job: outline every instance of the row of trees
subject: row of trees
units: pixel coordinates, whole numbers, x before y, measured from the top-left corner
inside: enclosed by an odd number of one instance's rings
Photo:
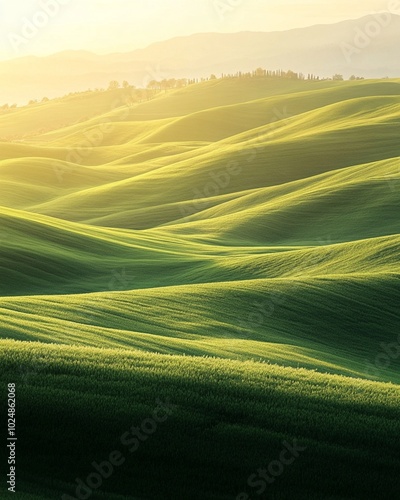
[[[311,73],[308,73],[307,76],[302,73],[298,73],[291,70],[286,71],[282,70],[267,70],[260,67],[255,70],[250,72],[238,72],[234,74],[222,74],[221,78],[273,78],[295,80],[322,81],[326,80],[343,81],[344,79],[343,75],[339,74],[336,74],[329,78],[321,78]],[[365,78],[359,77],[352,75],[348,80],[361,80]],[[215,75],[211,75],[211,79],[216,77]]]
[[[340,74],[336,74],[329,78],[321,78],[311,73],[306,75],[302,73],[298,73],[291,70],[286,71],[282,70],[268,70],[260,67],[255,70],[248,72],[243,72],[239,71],[233,74],[222,74],[220,79],[255,78],[276,79],[283,79],[309,81],[319,81],[328,80],[343,81],[344,77]],[[183,87],[191,84],[218,79],[217,75],[213,74],[209,78],[183,79],[164,79],[160,81],[153,80],[148,84],[147,88],[155,90],[165,90]],[[353,75],[348,79],[353,80],[360,80],[365,78]]]
[[[207,78],[195,78],[191,79],[185,78],[166,78],[159,81],[154,79],[148,82],[146,88],[137,88],[126,80],[119,82],[115,80],[110,81],[107,88],[96,88],[94,92],[104,92],[112,90],[123,89],[130,91],[132,99],[139,101],[148,100],[155,96],[158,92],[181,88],[202,82],[220,79],[255,78],[297,80],[318,81],[326,80],[343,81],[344,77],[340,74],[336,74],[329,78],[322,78],[310,73],[306,75],[289,70],[288,71],[280,70],[268,70],[260,67],[252,71],[248,72],[239,71],[233,74],[223,74],[218,78],[214,73]],[[17,104],[5,104],[0,107],[0,112],[6,112],[15,109]],[[45,96],[41,101],[35,100],[28,101],[30,105],[47,102],[49,99]],[[365,78],[352,75],[348,80],[362,80]],[[67,95],[69,96],[87,93],[75,92]],[[93,92],[90,88],[87,92]]]
[[[303,80],[319,80],[319,78],[312,74],[308,74],[307,78],[303,73],[297,73],[291,70],[285,71],[281,69],[277,70],[268,70],[260,67],[250,72],[243,72],[239,71],[233,74],[222,74],[221,77],[223,79],[246,78],[269,78],[267,79],[276,78],[280,79]],[[216,78],[216,75],[211,75],[210,79]]]
[[[8,111],[10,109],[15,109],[17,106],[17,104],[11,104],[13,105],[5,104],[1,106],[0,105],[0,110],[3,111]]]
[[[1,106],[0,107],[0,112],[5,112],[9,111],[14,110],[17,108],[17,104],[15,103],[11,105],[10,105],[7,103]],[[38,99],[34,99],[29,101],[28,105],[31,105],[39,103]],[[46,97],[44,97],[40,102],[46,102],[50,100]]]
[[[179,79],[173,78],[169,78],[158,81],[154,79],[149,82],[146,87],[147,89],[156,90],[166,90],[186,87],[186,86],[208,80],[208,78],[194,79],[183,78]],[[114,80],[109,83],[107,90],[124,89],[136,89],[135,85],[132,85],[126,80],[120,83],[116,80]]]

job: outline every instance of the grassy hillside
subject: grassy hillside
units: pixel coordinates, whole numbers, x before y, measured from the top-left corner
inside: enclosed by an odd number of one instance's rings
[[[395,448],[400,409],[399,266],[400,228],[400,82],[396,80],[344,82],[314,82],[265,79],[226,79],[193,85],[135,103],[125,90],[77,94],[0,114],[0,341],[1,383],[16,382],[18,395],[19,470],[17,499],[74,498],[74,478],[87,478],[93,460],[105,460],[133,421],[139,425],[153,409],[157,398],[168,398],[177,408],[133,458],[91,493],[91,498],[118,500],[188,499],[249,500],[254,498],[301,499],[395,499],[399,463]],[[254,474],[280,456],[283,444],[297,439],[306,450],[265,489]]]
[[[329,498],[333,490],[339,498],[394,498],[397,490],[396,472],[400,465],[395,437],[399,431],[400,390],[398,386],[347,379],[343,377],[317,374],[312,371],[284,368],[251,362],[239,362],[60,346],[50,346],[3,341],[1,357],[3,381],[12,375],[19,384],[21,457],[20,466],[24,471],[21,480],[37,484],[39,476],[41,488],[72,495],[75,489],[70,485],[74,477],[86,478],[92,471],[91,462],[106,460],[111,450],[120,450],[126,461],[92,498],[118,498],[113,494],[123,494],[125,499],[151,498],[236,499],[243,491],[255,491],[246,482],[258,469],[278,457],[287,442],[301,448],[294,461],[272,485],[265,484],[264,489],[271,498],[289,498],[294,488],[298,499]],[[128,431],[132,423],[138,425],[152,413],[157,404],[156,400],[172,404],[170,414],[140,446],[134,443]],[[30,451],[41,440],[40,453],[33,463],[29,461]],[[48,429],[44,439],[37,422]],[[19,375],[21,365],[27,370],[27,376]],[[65,412],[65,400],[69,400],[69,412]],[[47,470],[46,478],[41,477],[43,467]]]

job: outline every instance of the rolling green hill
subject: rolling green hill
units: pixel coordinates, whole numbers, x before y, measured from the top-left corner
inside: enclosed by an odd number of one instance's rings
[[[252,474],[278,457],[283,443],[297,438],[306,451],[269,485],[269,499],[395,499],[399,462],[395,447],[400,411],[400,282],[399,261],[400,239],[400,81],[314,82],[259,78],[210,81],[157,95],[143,102],[131,102],[128,91],[90,92],[28,106],[0,116],[0,351],[2,383],[17,383],[18,425],[21,441],[17,497],[25,500],[72,498],[75,478],[88,476],[92,460],[105,460],[133,420],[138,425],[151,412],[156,398],[167,398],[178,408],[126,466],[90,494],[93,499],[127,500],[180,499],[248,500],[260,497]]]

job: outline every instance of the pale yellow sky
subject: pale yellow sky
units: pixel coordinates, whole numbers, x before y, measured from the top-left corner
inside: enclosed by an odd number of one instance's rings
[[[331,23],[350,18],[355,18],[375,12],[388,10],[396,4],[400,14],[400,0],[174,0],[0,0],[0,60],[9,59],[26,55],[45,55],[63,50],[84,49],[99,53],[121,51],[125,52],[146,46],[153,42],[178,36],[201,32],[273,31],[282,30],[322,23]]]

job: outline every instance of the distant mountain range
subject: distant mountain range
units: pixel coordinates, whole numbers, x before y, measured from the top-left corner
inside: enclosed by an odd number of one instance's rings
[[[198,78],[216,74],[253,70],[259,66],[269,69],[291,69],[297,72],[312,73],[322,77],[329,77],[339,72],[346,78],[353,74],[367,78],[400,77],[400,16],[389,14],[375,14],[358,19],[327,25],[321,25],[278,32],[245,32],[229,34],[207,33],[175,38],[162,42],[155,43],[146,48],[126,53],[99,55],[84,51],[67,51],[44,57],[31,56],[0,62],[0,104],[25,103],[28,99],[59,96],[71,92],[106,86],[110,80],[126,80],[137,86],[146,86],[149,81],[167,78]]]

